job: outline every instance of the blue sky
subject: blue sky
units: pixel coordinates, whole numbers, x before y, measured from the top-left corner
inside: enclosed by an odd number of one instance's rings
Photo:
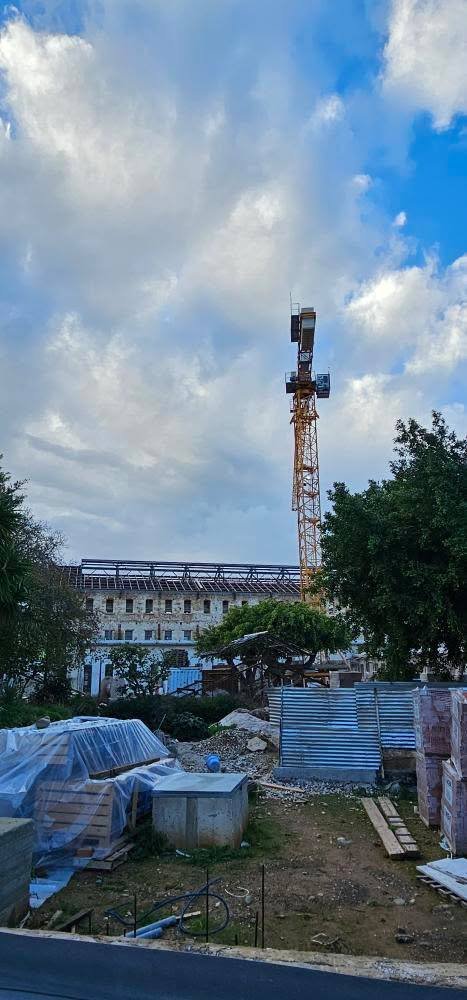
[[[332,482],[343,479],[356,489],[386,473],[396,419],[412,416],[426,423],[433,408],[441,409],[459,434],[466,432],[467,270],[465,181],[467,144],[467,0],[344,0],[337,6],[321,0],[28,0],[3,8],[0,44],[0,301],[0,409],[4,463],[16,478],[27,478],[32,510],[68,536],[68,556],[296,562],[296,524],[290,509],[292,442],[282,375],[295,364],[288,333],[288,297],[317,307],[316,368],[332,374],[332,395],[320,408],[319,433],[323,505]]]

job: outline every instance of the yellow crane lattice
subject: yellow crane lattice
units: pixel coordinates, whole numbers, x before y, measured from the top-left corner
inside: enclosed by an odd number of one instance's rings
[[[302,601],[319,604],[319,597],[310,593],[310,585],[321,561],[320,538],[321,516],[317,428],[318,415],[316,401],[320,398],[328,398],[330,393],[330,374],[316,374],[313,370],[313,359],[316,313],[314,309],[294,306],[291,313],[291,341],[297,344],[297,370],[286,375],[286,392],[292,395],[291,406],[291,423],[294,429],[294,459],[292,509],[297,511],[301,592]]]

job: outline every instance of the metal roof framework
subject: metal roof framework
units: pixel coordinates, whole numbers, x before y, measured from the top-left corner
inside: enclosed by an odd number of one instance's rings
[[[133,560],[103,560],[83,559],[80,565],[66,566],[64,570],[70,585],[82,590],[133,591],[218,594],[247,593],[264,597],[273,596],[299,597],[300,574],[297,566],[269,564],[264,565],[172,562]]]

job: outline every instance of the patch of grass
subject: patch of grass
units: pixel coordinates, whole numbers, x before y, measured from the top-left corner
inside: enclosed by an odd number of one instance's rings
[[[251,817],[245,832],[243,840],[247,843],[247,847],[233,848],[228,846],[197,849],[187,852],[188,857],[176,856],[182,863],[206,868],[233,861],[246,860],[259,857],[263,858],[272,856],[278,853],[282,844],[281,832],[278,824],[268,817],[259,814]]]
[[[134,838],[135,846],[131,854],[131,861],[138,861],[161,855],[167,851],[169,846],[167,838],[162,834],[154,830],[152,823],[152,817],[150,816],[137,826]]]

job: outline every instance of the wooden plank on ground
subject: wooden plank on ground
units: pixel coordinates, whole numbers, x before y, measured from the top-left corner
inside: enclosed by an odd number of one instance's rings
[[[404,849],[406,857],[415,858],[419,857],[420,852],[417,844],[414,838],[399,815],[392,801],[386,797],[382,796],[378,798],[378,804],[387,821],[388,825],[394,833],[398,841]]]
[[[135,844],[130,843],[123,846],[123,847],[102,859],[92,859],[86,866],[86,870],[111,871],[126,861],[131,850],[134,848]]]
[[[371,798],[365,797],[360,800],[374,828],[378,834],[382,842],[389,857],[396,859],[401,859],[406,857],[406,853],[389,827],[386,821],[375,802]]]

